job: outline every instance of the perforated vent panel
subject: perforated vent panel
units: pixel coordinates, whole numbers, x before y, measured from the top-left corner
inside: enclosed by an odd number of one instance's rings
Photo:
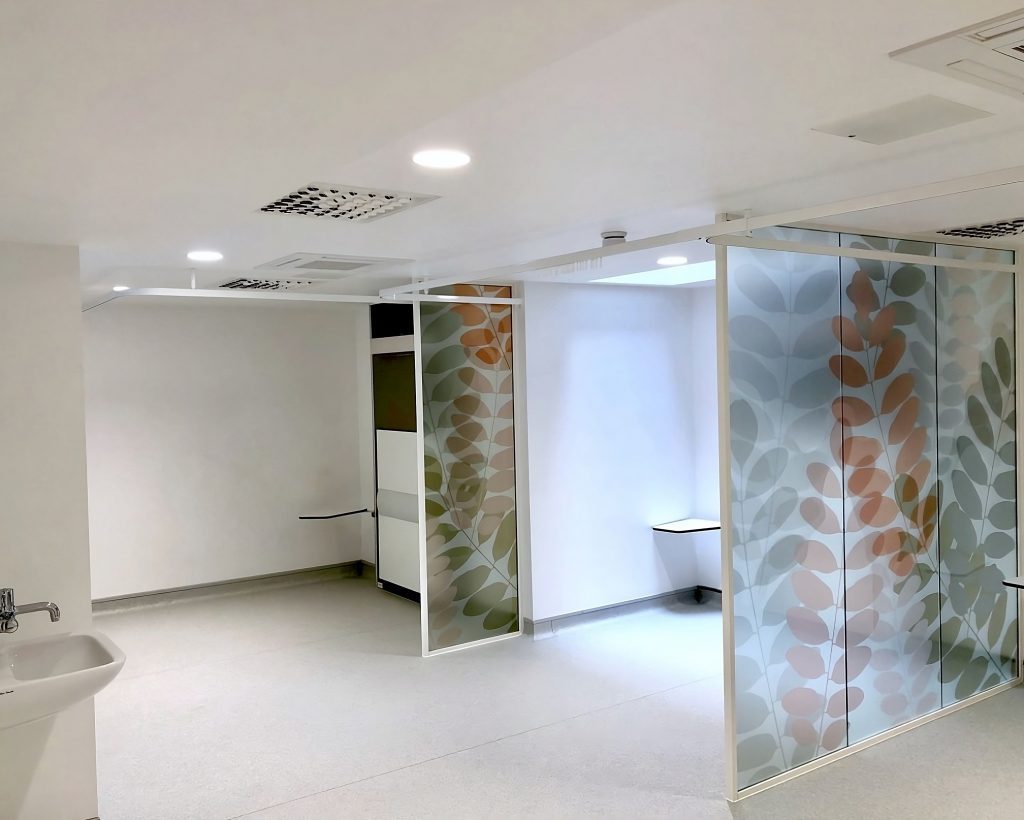
[[[941,230],[937,233],[951,236],[986,239],[993,239],[1024,234],[1024,217],[990,223]]]
[[[282,290],[292,290],[305,288],[314,284],[314,280],[286,280],[239,278],[220,284],[219,288],[254,290],[267,290],[271,291]]]
[[[353,222],[363,222],[382,218],[433,200],[435,196],[392,191],[374,190],[341,185],[315,182],[290,193],[261,208],[263,212],[288,214],[331,219],[343,219]]]

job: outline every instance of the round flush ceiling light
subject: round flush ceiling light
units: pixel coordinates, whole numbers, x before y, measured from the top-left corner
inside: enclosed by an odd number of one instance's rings
[[[112,292],[124,292],[130,290],[130,287],[125,285],[117,285],[112,287]]]
[[[657,264],[661,266],[678,266],[687,264],[687,259],[685,256],[673,255],[657,258]]]
[[[435,169],[452,169],[462,167],[468,164],[472,160],[466,152],[454,149],[427,149],[415,153],[412,158],[414,163],[423,167]]]
[[[215,262],[223,259],[223,254],[218,251],[210,250],[194,250],[187,253],[187,257],[190,261],[199,262]]]

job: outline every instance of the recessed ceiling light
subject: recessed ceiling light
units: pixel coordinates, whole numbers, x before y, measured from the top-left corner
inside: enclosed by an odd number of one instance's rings
[[[124,292],[130,290],[130,287],[125,285],[117,285],[112,287],[112,291],[117,292]]]
[[[674,286],[714,281],[716,274],[716,264],[714,260],[682,266],[677,266],[603,278],[591,281],[598,283],[621,285],[650,286]]]
[[[187,257],[189,260],[197,262],[215,262],[223,259],[223,255],[221,252],[212,250],[195,250],[188,252]]]
[[[469,164],[471,158],[467,153],[454,149],[427,149],[415,153],[412,158],[414,163],[421,166],[434,169],[454,169]]]
[[[685,256],[673,255],[657,258],[657,264],[661,266],[678,266],[687,264],[687,259]]]

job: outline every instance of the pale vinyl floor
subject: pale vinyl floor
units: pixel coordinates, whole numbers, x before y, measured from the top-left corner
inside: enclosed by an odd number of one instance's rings
[[[96,621],[129,655],[123,674],[96,699],[100,801],[102,820],[219,820],[244,816],[261,820],[335,820],[342,818],[733,818],[740,820],[1023,817],[1024,691],[1015,690],[731,807],[724,799],[720,610],[713,606],[679,605],[566,630],[548,641],[521,639],[429,659],[419,658],[419,608],[378,590],[367,580],[350,578],[99,614]]]

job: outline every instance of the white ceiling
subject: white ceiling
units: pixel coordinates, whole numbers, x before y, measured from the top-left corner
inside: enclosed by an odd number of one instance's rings
[[[80,244],[86,296],[105,292],[113,284],[181,286],[187,279],[187,249],[217,247],[227,258],[200,277],[212,282],[294,251],[413,258],[400,275],[461,272],[597,245],[601,229],[624,227],[632,238],[705,223],[718,211],[767,213],[1020,164],[1024,102],[889,60],[887,52],[1014,9],[1015,3],[992,0],[863,0],[855,5],[807,0],[744,3],[715,0],[445,0],[387,1],[172,0],[50,0],[0,5],[0,239]],[[355,225],[257,212],[261,205],[313,180],[441,195],[435,202],[379,221]],[[994,116],[883,147],[811,132],[812,127],[922,96],[935,94],[992,112]],[[896,231],[919,230],[1019,215],[1019,192],[1005,190],[857,218]],[[472,165],[455,172],[430,172],[409,163],[411,152],[430,145],[459,145],[474,155]],[[350,289],[368,292],[398,279],[353,282]]]

